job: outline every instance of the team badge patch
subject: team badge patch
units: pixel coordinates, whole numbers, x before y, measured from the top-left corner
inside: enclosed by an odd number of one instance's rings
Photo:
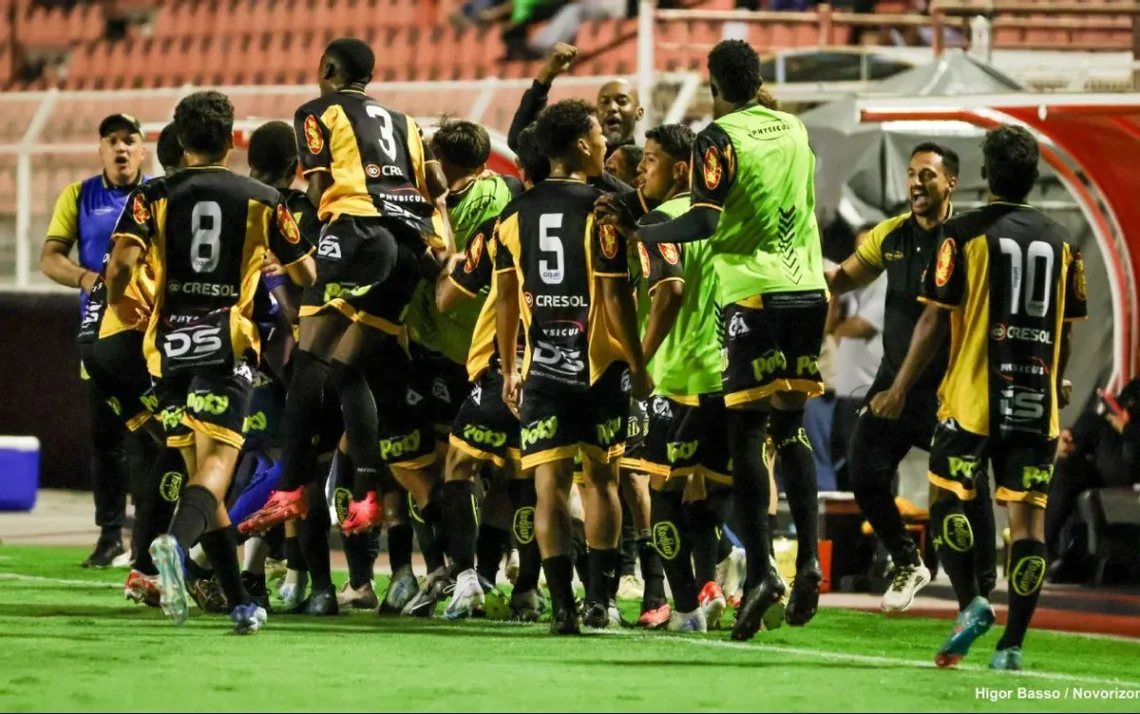
[[[705,185],[709,190],[715,189],[720,183],[723,173],[723,169],[719,154],[716,147],[709,147],[704,156],[704,174],[703,174]]]
[[[381,169],[378,165],[374,164],[369,164],[365,167],[365,171],[368,176],[372,178],[376,178],[380,177],[381,173]]]
[[[648,277],[650,273],[650,261],[647,249],[643,243],[638,243],[638,252],[643,276]]]
[[[675,245],[667,243],[663,243],[658,246],[664,259],[671,265],[676,265],[679,260],[679,255],[677,247]]]
[[[150,217],[150,214],[145,201],[141,194],[136,194],[132,206],[132,217],[136,224],[141,225],[146,224]]]
[[[940,249],[936,266],[935,281],[936,286],[940,288],[945,286],[953,275],[956,246],[953,239],[946,239],[942,244]]]
[[[611,225],[602,225],[600,229],[600,245],[603,255],[608,259],[612,259],[617,255],[618,249],[618,243],[616,229]]]
[[[1087,285],[1084,265],[1082,256],[1079,253],[1074,260],[1073,269],[1075,271],[1074,280],[1074,291],[1077,298],[1082,301],[1086,301],[1086,293]]]
[[[284,205],[278,205],[276,210],[278,227],[279,231],[286,240],[292,244],[297,244],[300,240],[300,233],[299,228],[291,213],[287,209]]]
[[[478,265],[482,254],[484,243],[484,236],[481,232],[473,239],[468,247],[467,256],[464,267],[465,273],[470,273],[474,271]]]
[[[324,139],[318,125],[318,122],[315,116],[310,115],[306,119],[304,125],[305,136],[308,148],[313,155],[318,154],[324,149]]]

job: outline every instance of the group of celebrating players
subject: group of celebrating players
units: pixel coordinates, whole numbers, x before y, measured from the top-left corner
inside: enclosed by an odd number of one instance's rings
[[[890,479],[910,445],[931,449],[934,544],[961,602],[961,615],[936,660],[950,666],[992,625],[993,549],[973,547],[993,531],[986,460],[1011,518],[1010,617],[992,666],[1014,670],[1044,575],[1043,518],[1071,320],[1085,317],[1083,265],[1060,227],[1024,203],[1037,177],[1038,145],[1023,129],[1005,126],[988,133],[983,149],[993,202],[977,212],[950,217],[958,157],[936,144],[921,144],[910,159],[911,212],[880,224],[849,260],[826,274],[815,213],[814,160],[806,127],[762,90],[758,54],[744,42],[724,40],[707,58],[716,119],[698,135],[680,124],[653,127],[634,145],[639,98],[622,80],[604,86],[597,107],[572,99],[545,106],[550,83],[573,62],[575,49],[561,44],[524,98],[510,135],[522,181],[485,171],[491,144],[485,128],[447,118],[427,141],[414,120],[366,96],[375,58],[366,42],[342,37],[329,45],[319,62],[320,97],[298,108],[293,126],[272,121],[251,134],[249,179],[229,171],[234,107],[217,91],[196,92],[181,101],[157,148],[167,175],[139,185],[120,216],[80,334],[84,364],[97,387],[130,429],[148,433],[153,464],[138,502],[140,543],[125,591],[182,623],[194,599],[203,610],[228,613],[238,633],[256,632],[267,618],[265,560],[282,551],[289,568],[280,593],[299,613],[330,615],[347,606],[431,616],[445,600],[448,619],[503,613],[533,623],[548,609],[538,581],[545,575],[553,634],[622,623],[617,607],[624,500],[645,583],[639,625],[691,633],[717,627],[729,603],[737,607],[731,637],[748,641],[763,628],[807,624],[816,612],[823,575],[817,555],[818,488],[803,419],[805,402],[825,391],[818,364],[830,297],[868,284],[886,270],[889,284],[883,365],[856,427],[851,457],[856,497],[896,567],[883,609],[904,610],[930,578],[890,496]],[[772,559],[773,463],[778,464],[798,538],[795,579],[785,584]],[[351,575],[339,595],[332,584],[328,536],[338,522]],[[371,585],[380,527],[386,528],[393,580],[382,600]],[[504,553],[511,552],[509,602],[494,585]],[[411,573],[413,532],[427,563],[425,578]],[[580,603],[573,589],[575,569],[586,588]],[[299,164],[307,191],[290,189]],[[727,521],[744,554],[723,533]]]

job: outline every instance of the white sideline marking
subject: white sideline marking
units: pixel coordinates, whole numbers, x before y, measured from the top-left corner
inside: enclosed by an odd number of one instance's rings
[[[0,580],[12,580],[16,581],[50,583],[78,587],[107,588],[118,588],[120,589],[124,587],[121,583],[113,583],[98,581],[72,580],[27,575],[11,573],[0,573]]]

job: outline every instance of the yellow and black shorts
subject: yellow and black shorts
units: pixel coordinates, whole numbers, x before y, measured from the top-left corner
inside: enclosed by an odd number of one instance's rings
[[[779,392],[800,392],[812,397],[822,395],[824,387],[819,369],[819,361],[828,307],[828,299],[824,290],[798,293],[781,293],[758,296],[727,305],[723,309],[722,379],[725,403],[730,408],[737,408],[766,399]]]
[[[519,421],[502,400],[503,378],[501,371],[492,368],[486,370],[461,405],[455,418],[449,439],[451,446],[473,457],[490,462],[500,468],[505,467],[509,459],[518,467],[521,462]]]
[[[437,441],[431,419],[427,396],[414,379],[414,367],[407,354],[390,341],[382,352],[375,354],[366,376],[376,404],[379,423],[380,455],[388,466],[409,469],[422,469],[434,464],[438,458],[435,449]]]
[[[106,403],[132,432],[140,428],[150,419],[157,405],[152,382],[143,353],[143,333],[135,330],[128,330],[101,339],[79,342],[81,361],[99,398]]]
[[[641,445],[628,449],[622,460],[622,467],[642,473],[671,477],[682,477],[697,474],[724,484],[732,484],[731,467],[727,439],[727,417],[723,397],[719,394],[710,394],[692,398],[696,404],[687,404],[665,396],[655,396],[648,400],[648,432]]]
[[[251,366],[243,362],[233,367],[205,368],[186,372],[156,380],[155,390],[158,401],[157,411],[167,438],[167,446],[171,448],[184,448],[194,445],[194,433],[200,433],[241,450],[245,440],[246,419],[249,415],[253,389],[253,375]]]
[[[1056,440],[1033,434],[1019,434],[1002,437],[989,437],[965,431],[953,420],[947,420],[937,426],[930,456],[929,480],[934,485],[952,492],[965,501],[976,497],[978,480],[988,478],[986,464],[992,464],[997,488],[995,498],[999,503],[1022,502],[1042,508],[1046,505],[1056,449]]]
[[[542,464],[565,459],[573,459],[581,448],[585,457],[601,463],[608,463],[624,454],[631,384],[626,363],[613,363],[597,381],[584,391],[537,379],[524,384],[520,408],[522,468],[528,470]]]
[[[341,215],[323,226],[316,257],[317,277],[315,284],[305,289],[299,315],[307,318],[333,309],[351,319],[391,335],[407,347],[407,328],[402,323],[402,317],[420,278],[419,259],[426,249],[422,239],[410,233],[411,229],[402,223],[381,217],[360,217]]]

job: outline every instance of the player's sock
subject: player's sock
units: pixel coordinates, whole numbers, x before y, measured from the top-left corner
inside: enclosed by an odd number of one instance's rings
[[[287,570],[295,571],[307,571],[307,564],[304,558],[303,551],[300,545],[300,538],[296,536],[285,538],[284,550]]]
[[[1047,564],[1046,557],[1047,552],[1044,543],[1035,540],[1024,539],[1013,542],[1010,547],[1009,592],[1008,618],[1005,631],[997,646],[998,650],[1021,646],[1038,602]]]
[[[394,573],[403,567],[410,567],[412,558],[414,530],[410,524],[397,524],[387,528],[389,564]]]
[[[775,514],[769,514],[767,517],[769,537],[769,555],[774,558],[775,557],[774,542],[775,534],[778,528],[778,516]]]
[[[278,487],[281,491],[294,491],[305,483],[310,472],[306,467],[308,459],[307,454],[312,437],[318,430],[322,412],[321,407],[325,386],[331,367],[325,362],[304,351],[296,351],[292,359],[292,373],[282,420],[282,475]]]
[[[442,540],[440,536],[439,527],[441,520],[441,508],[439,504],[439,490],[433,492],[432,501],[420,511],[421,519],[413,523],[420,549],[424,556],[428,572],[430,573],[446,565]]]
[[[331,527],[331,519],[323,488],[315,485],[308,488],[309,511],[299,532],[300,542],[308,568],[313,593],[332,588],[329,542],[329,535]]]
[[[380,441],[379,420],[376,403],[369,384],[362,370],[343,362],[333,361],[331,384],[340,399],[349,451],[354,467],[355,480],[353,490],[354,499],[363,500],[368,492],[377,490],[381,474],[387,467],[382,458],[379,445]]]
[[[719,539],[717,545],[716,559],[718,563],[723,562],[731,553],[734,547],[734,544],[723,527],[719,529]],[[775,533],[771,528],[771,520],[770,522],[770,533]]]
[[[639,533],[637,542],[641,573],[644,584],[644,592],[642,600],[644,605],[655,605],[666,601],[665,583],[665,574],[661,559],[653,544],[652,531],[648,530]]]
[[[572,534],[571,557],[578,575],[579,580],[585,585],[589,582],[590,576],[588,562],[588,553],[589,549],[585,535],[585,525],[583,520],[572,519]]]
[[[168,531],[180,545],[187,554],[193,546],[212,525],[217,511],[218,502],[213,493],[203,486],[191,484],[183,491],[177,513]]]
[[[987,599],[997,584],[997,558],[995,514],[988,479],[977,479],[976,484],[976,496],[972,501],[963,501],[963,510],[970,522],[975,534],[975,547],[974,551],[975,571],[980,594]]]
[[[269,545],[264,539],[255,536],[249,538],[244,542],[243,555],[242,571],[257,574],[264,574],[265,570],[264,568],[265,560],[269,552]]]
[[[682,613],[691,613],[698,608],[698,591],[691,566],[691,528],[687,522],[682,502],[683,494],[679,492],[662,492],[651,489],[651,509],[655,548],[660,555],[664,571],[674,598],[675,610]]]
[[[440,507],[444,532],[447,532],[447,551],[455,574],[474,568],[479,527],[474,484],[471,480],[464,480],[445,482],[442,486],[442,495]]]
[[[149,544],[169,527],[175,512],[182,489],[188,479],[185,470],[185,463],[176,449],[161,448],[151,464],[145,477],[136,511],[138,543],[134,568],[147,575],[156,575],[157,571],[149,553]]]
[[[554,609],[559,610],[574,610],[574,594],[572,586],[573,578],[573,564],[569,556],[562,555],[542,560],[542,566],[545,573]]]
[[[619,499],[621,510],[622,525],[620,532],[619,548],[621,552],[621,557],[619,578],[634,575],[636,571],[637,557],[637,535],[630,506],[619,489]]]
[[[770,430],[777,453],[777,463],[784,476],[783,481],[798,540],[797,559],[797,568],[805,566],[818,556],[818,525],[819,515],[817,479],[810,444],[803,426],[804,410],[790,411],[774,411],[771,416]]]
[[[767,510],[771,488],[764,455],[768,416],[765,412],[746,410],[729,410],[729,424],[730,451],[733,461],[733,496],[738,528],[736,532],[746,552],[747,564],[746,589],[757,588],[767,575],[769,568],[770,539]]]
[[[515,511],[513,521],[514,537],[518,544],[520,564],[519,571],[514,590],[520,592],[527,592],[537,588],[540,575],[540,569],[542,562],[535,531],[535,508],[537,496],[533,479],[513,479],[508,484],[508,491]]]
[[[720,520],[707,499],[688,503],[684,506],[691,535],[691,545],[695,582],[699,587],[708,582],[715,582],[716,559],[719,540],[717,532]]]
[[[484,523],[480,525],[477,544],[477,570],[480,576],[492,584],[496,582],[505,549],[510,545],[510,532],[501,528]]]
[[[589,580],[586,584],[586,602],[593,602],[608,603],[614,593],[612,582],[619,577],[622,555],[620,549],[597,549],[591,548],[588,555]]]
[[[965,608],[980,594],[975,573],[974,548],[974,534],[970,522],[963,511],[961,501],[953,494],[943,491],[930,507],[930,525],[939,562],[950,578],[961,610]]]
[[[237,534],[233,524],[202,534],[201,543],[214,568],[214,572],[228,601],[229,609],[250,603],[250,597],[243,584],[237,556]]]
[[[342,542],[349,572],[349,579],[350,585],[354,590],[363,587],[373,580],[373,562],[369,554],[369,534],[364,533],[347,536],[342,536]]]

